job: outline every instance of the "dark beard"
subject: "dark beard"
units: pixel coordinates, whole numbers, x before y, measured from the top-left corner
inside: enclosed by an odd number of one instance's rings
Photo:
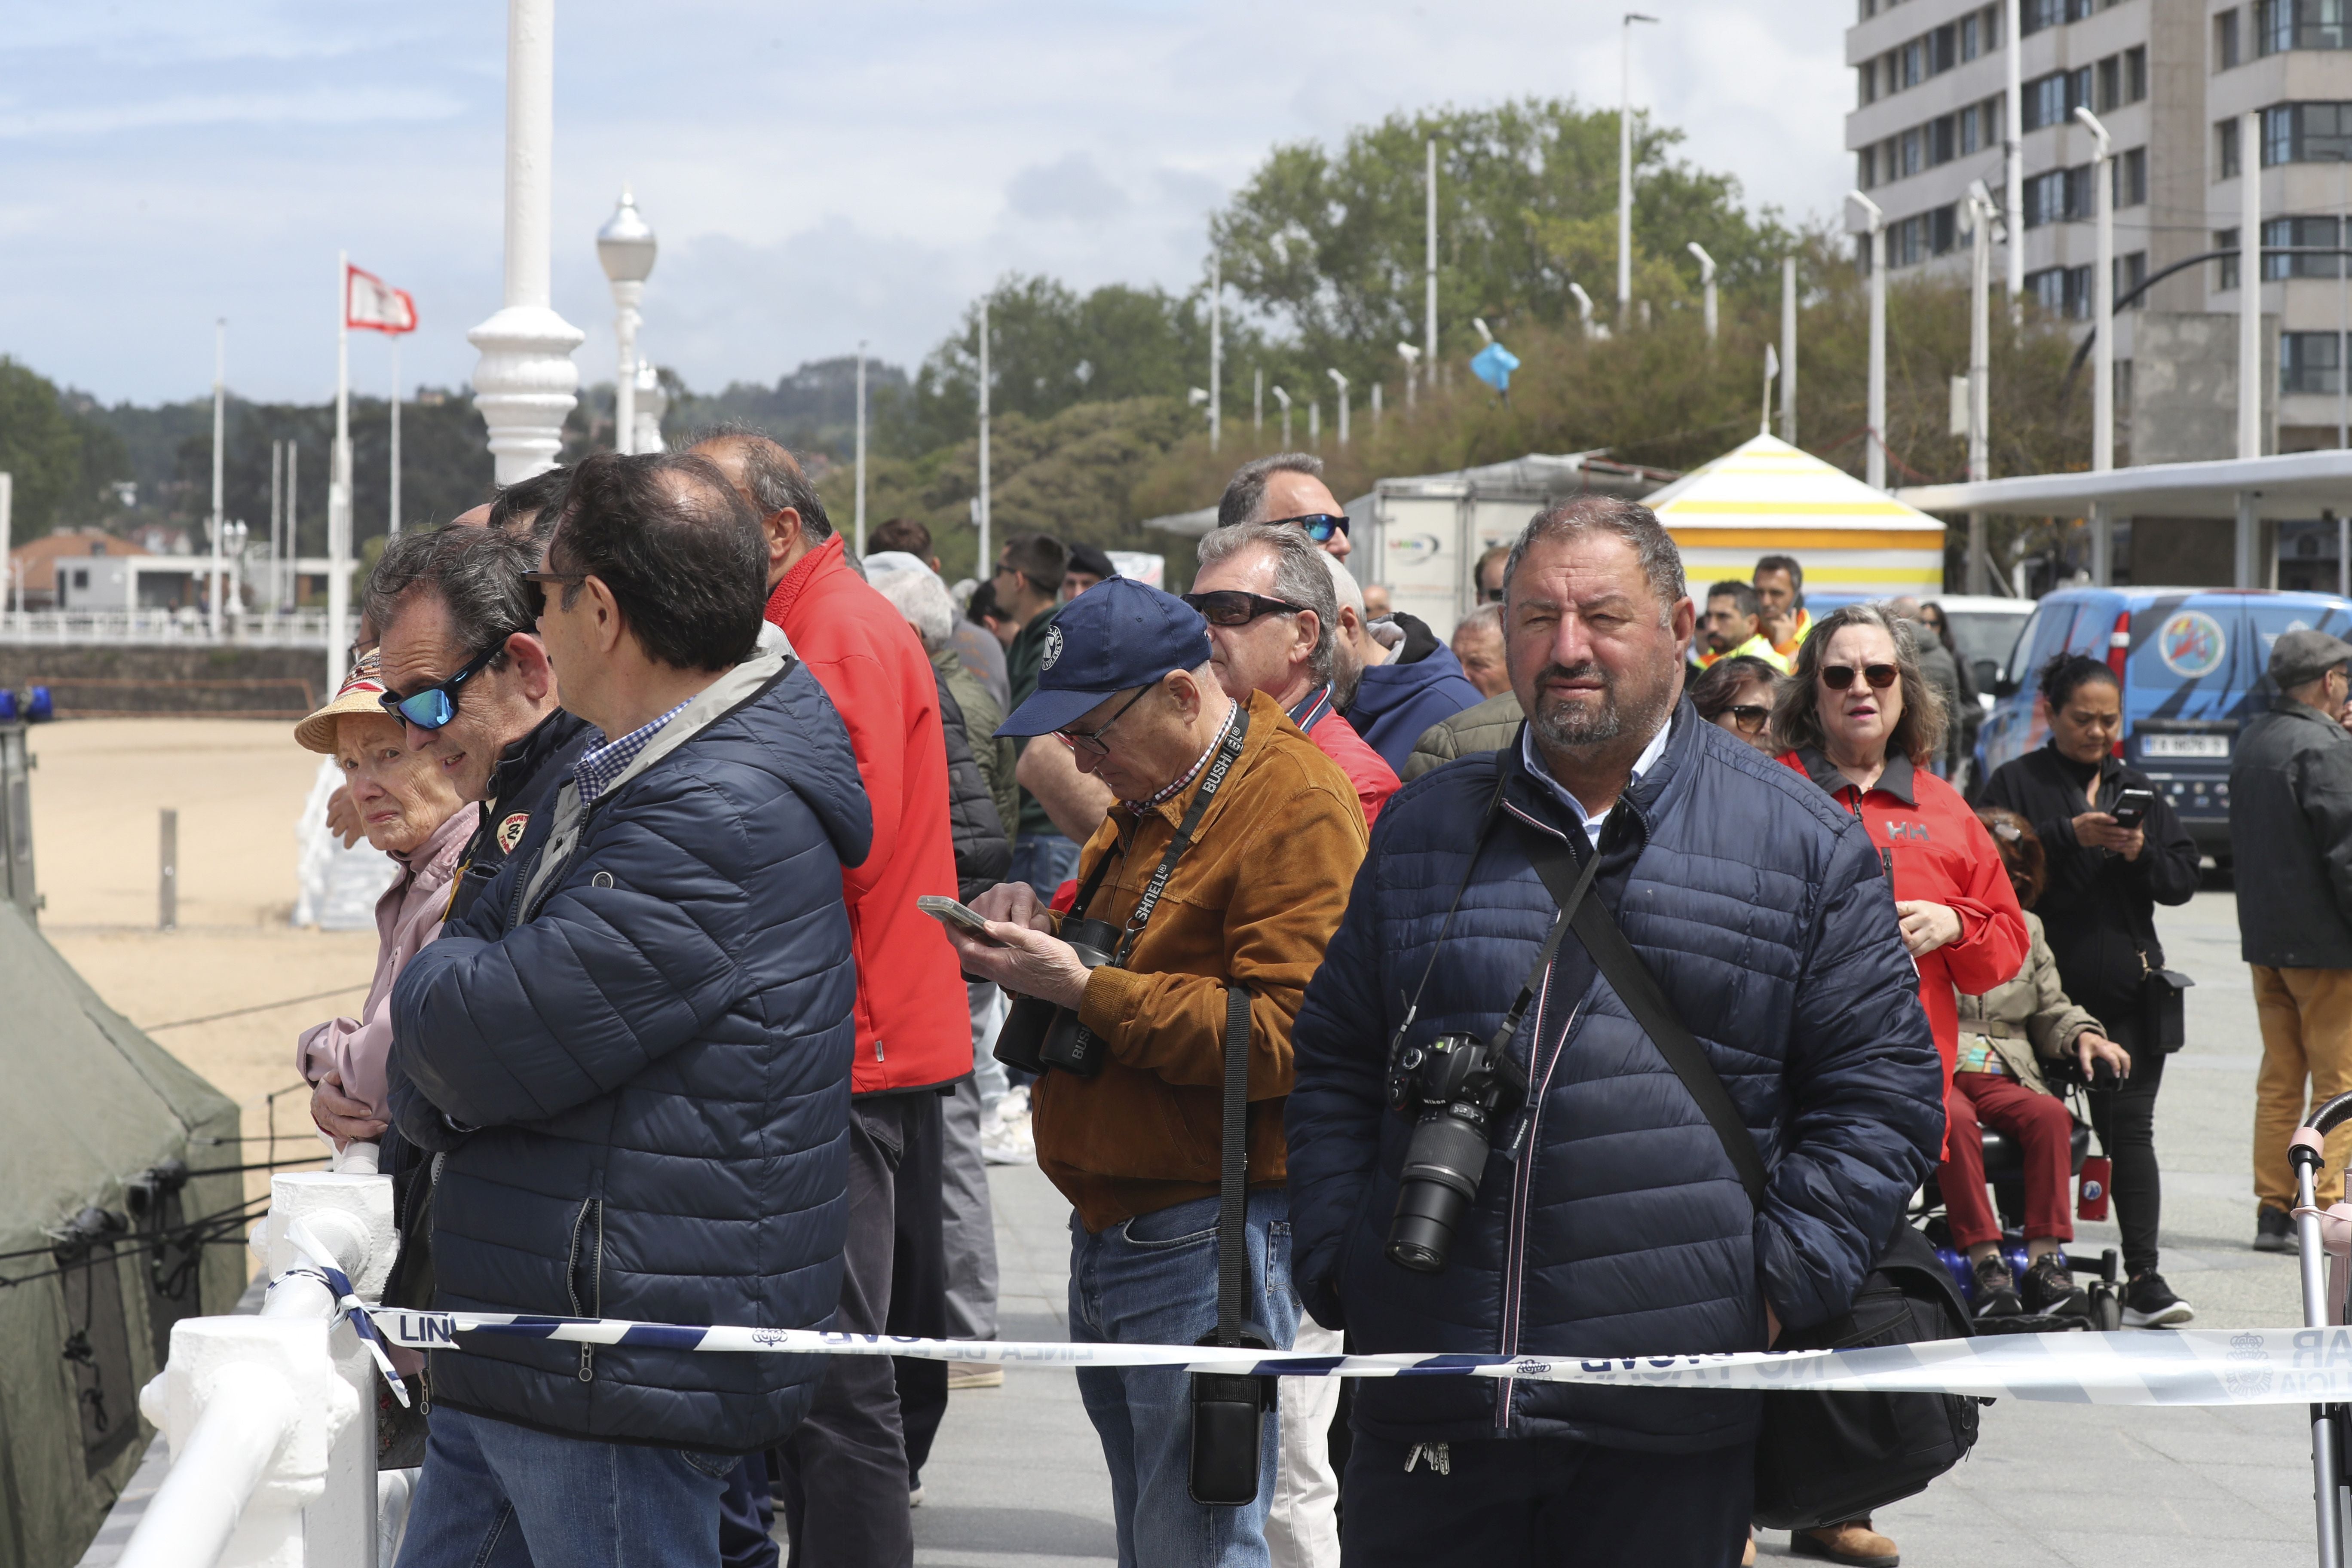
[[[1545,747],[1572,751],[1619,740],[1632,729],[1649,734],[1664,721],[1672,700],[1672,681],[1635,700],[1622,700],[1618,681],[1600,666],[1591,662],[1574,668],[1549,664],[1535,679],[1538,691],[1552,679],[1599,679],[1603,699],[1598,710],[1573,708],[1563,702],[1540,703],[1528,717],[1539,741]]]

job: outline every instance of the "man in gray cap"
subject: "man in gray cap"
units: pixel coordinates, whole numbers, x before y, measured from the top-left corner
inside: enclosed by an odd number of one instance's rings
[[[2288,1141],[2310,1104],[2352,1088],[2352,735],[2342,726],[2352,645],[2322,631],[2298,628],[2280,636],[2273,649],[2268,676],[2276,691],[2270,710],[2249,724],[2237,742],[2230,782],[2231,832],[2236,883],[2243,894],[2237,901],[2242,956],[2251,966],[2264,1051],[2257,1085],[2253,1164],[2259,1206],[2255,1247],[2260,1250],[2292,1251],[2295,1244],[2289,1214],[2296,1186],[2286,1156]],[[2331,1137],[2317,1201],[2325,1208],[2341,1197],[2344,1160],[2352,1151],[2352,1130]]]

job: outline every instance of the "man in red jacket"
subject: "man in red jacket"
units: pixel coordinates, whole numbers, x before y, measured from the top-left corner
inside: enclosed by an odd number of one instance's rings
[[[694,448],[717,464],[762,516],[769,549],[767,619],[782,628],[843,718],[874,816],[873,848],[864,864],[843,876],[858,979],[850,1147],[850,1232],[844,1287],[835,1327],[849,1331],[942,1333],[945,1327],[940,1179],[941,1091],[971,1072],[971,1019],[958,962],[940,927],[915,906],[919,894],[956,895],[945,740],[931,663],[903,616],[851,568],[814,488],[787,450],[755,432],[723,432]],[[781,1483],[795,1562],[860,1568],[901,1568],[911,1561],[908,1464],[893,1363],[885,1358],[839,1357],[783,1455]]]

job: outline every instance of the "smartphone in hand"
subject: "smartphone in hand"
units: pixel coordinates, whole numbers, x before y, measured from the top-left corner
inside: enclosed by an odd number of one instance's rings
[[[919,910],[951,928],[960,930],[978,941],[992,945],[1005,945],[988,933],[986,919],[957,900],[940,895],[921,895],[916,900]]]
[[[2141,826],[2156,801],[2152,791],[2137,786],[2124,788],[2110,813],[2117,826],[2127,830]]]

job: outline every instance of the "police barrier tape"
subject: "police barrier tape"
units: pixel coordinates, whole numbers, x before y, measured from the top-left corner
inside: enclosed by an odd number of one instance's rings
[[[811,1331],[667,1325],[601,1319],[378,1309],[365,1312],[390,1342],[418,1349],[463,1349],[464,1336],[478,1335],[694,1352],[881,1355],[961,1363],[1073,1367],[1160,1367],[1258,1375],[1372,1377],[1474,1376],[1556,1383],[1727,1391],[1940,1393],[2062,1403],[2130,1405],[2279,1405],[2352,1401],[2352,1328],[2022,1334],[1857,1349],[1602,1358],[1476,1354],[1314,1355],[1175,1345],[952,1341]]]

